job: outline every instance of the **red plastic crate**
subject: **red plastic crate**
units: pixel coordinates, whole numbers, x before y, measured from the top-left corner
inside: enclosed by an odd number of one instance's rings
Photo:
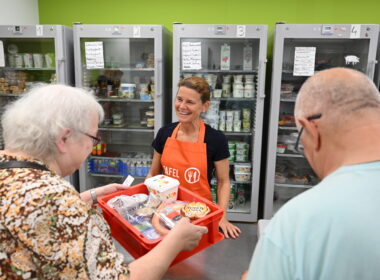
[[[129,188],[129,189],[120,191],[98,198],[99,206],[102,208],[104,217],[107,221],[111,229],[111,235],[135,258],[139,258],[155,247],[165,236],[163,236],[155,240],[149,240],[113,209],[107,205],[108,200],[120,195],[131,195],[139,193],[143,193],[148,194],[148,190],[145,184],[139,184]],[[174,260],[171,265],[172,266],[197,253],[207,248],[224,239],[224,235],[219,232],[219,222],[223,215],[223,211],[219,206],[204,198],[188,190],[183,187],[179,186],[178,193],[178,200],[188,201],[190,202],[197,201],[205,203],[210,209],[210,213],[202,218],[192,221],[193,224],[208,227],[208,233],[203,235],[198,246],[191,251],[181,251]]]

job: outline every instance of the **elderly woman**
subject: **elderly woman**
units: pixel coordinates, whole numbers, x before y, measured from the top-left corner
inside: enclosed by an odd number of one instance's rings
[[[208,83],[203,79],[199,77],[189,77],[179,82],[178,86],[179,88],[175,102],[175,111],[178,118],[179,122],[172,123],[161,128],[153,142],[154,154],[152,164],[148,177],[163,173],[179,180],[181,185],[212,201],[210,181],[214,173],[217,180],[217,191],[218,203],[224,211],[224,215],[219,225],[226,238],[230,237],[235,238],[239,236],[240,232],[239,228],[228,222],[226,216],[226,212],[230,195],[229,164],[228,158],[230,156],[226,137],[222,132],[214,129],[208,125],[204,124],[200,118],[201,112],[206,112],[210,104],[210,89]]]
[[[98,141],[97,134],[99,122],[103,120],[103,110],[90,92],[62,85],[48,85],[33,89],[27,94],[8,107],[2,118],[3,134],[6,149],[0,153],[0,279],[151,279],[160,279],[176,255],[182,250],[189,250],[197,245],[202,234],[206,232],[207,228],[192,225],[187,219],[182,219],[161,243],[143,257],[127,265],[123,263],[122,255],[116,252],[109,232],[109,228],[101,215],[91,207],[95,195],[100,196],[122,189],[123,185],[113,184],[98,188],[91,196],[89,191],[79,194],[63,177],[69,175],[79,168],[90,153],[94,143]]]

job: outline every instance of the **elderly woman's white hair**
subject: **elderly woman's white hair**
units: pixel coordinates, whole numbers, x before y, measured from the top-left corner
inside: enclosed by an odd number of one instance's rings
[[[73,130],[74,135],[78,135],[81,131],[86,132],[90,127],[90,121],[92,114],[96,113],[99,117],[99,122],[103,121],[104,113],[103,108],[96,100],[92,93],[85,90],[63,85],[41,85],[32,89],[24,96],[8,106],[2,117],[3,136],[6,149],[23,152],[40,159],[47,159],[53,157],[57,151],[55,144],[55,140],[59,132],[65,128],[69,128]]]

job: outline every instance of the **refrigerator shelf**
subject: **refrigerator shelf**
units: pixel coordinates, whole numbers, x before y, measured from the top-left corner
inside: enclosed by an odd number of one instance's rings
[[[250,181],[246,182],[248,181],[240,181],[234,180],[230,180],[231,183],[242,184],[252,184],[252,182]]]
[[[292,184],[278,183],[274,183],[275,187],[280,187],[297,188],[301,188],[308,189],[313,187],[312,185],[298,184]]]
[[[103,131],[114,131],[131,132],[143,132],[152,133],[154,132],[154,128],[136,128],[118,127],[105,127],[103,126],[98,128],[100,129],[98,130]]]
[[[280,98],[280,101],[283,102],[295,102],[296,100],[296,98]]]
[[[218,98],[212,97],[211,100],[224,101],[241,101],[248,102],[246,101],[252,102],[256,101],[256,98],[243,98],[245,97],[239,98]]]
[[[205,69],[203,70],[181,70],[181,73],[240,73],[244,74],[257,73],[258,71],[258,69],[248,70],[221,70],[209,69]]]
[[[134,103],[132,102],[141,103],[154,103],[154,100],[150,100],[132,99],[124,98],[120,97],[122,98],[98,98],[98,101],[103,102],[129,102]]]
[[[13,71],[11,70],[16,71],[56,71],[56,69],[54,68],[32,68],[16,67],[4,67],[1,69],[3,69],[7,71]]]
[[[230,165],[241,164],[252,164],[252,162],[250,161],[235,161],[233,162],[229,162]]]
[[[297,131],[298,130],[296,126],[279,126],[278,128],[281,130],[292,130]]]
[[[283,157],[296,158],[303,158],[305,157],[299,154],[285,154],[277,153],[278,158],[279,157]]]
[[[88,69],[87,70],[86,65],[84,65],[84,70],[89,71],[98,70],[115,71],[142,71],[147,72],[156,70],[153,68],[122,68],[124,67],[116,68],[102,68]]]
[[[233,136],[252,136],[253,134],[252,130],[251,132],[230,132],[224,131],[222,132],[226,135]]]
[[[227,213],[246,213],[246,214],[250,213],[250,209],[249,209],[248,205],[246,206],[240,207],[232,209],[227,209]]]

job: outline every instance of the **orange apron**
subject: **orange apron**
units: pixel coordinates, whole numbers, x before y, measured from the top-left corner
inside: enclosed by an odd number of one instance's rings
[[[203,197],[212,201],[212,196],[208,180],[207,167],[207,160],[206,143],[204,143],[205,131],[205,124],[200,120],[200,129],[197,142],[188,142],[180,141],[176,139],[180,124],[177,125],[172,134],[166,141],[161,158],[161,163],[165,175],[179,180],[181,186],[185,187]]]

